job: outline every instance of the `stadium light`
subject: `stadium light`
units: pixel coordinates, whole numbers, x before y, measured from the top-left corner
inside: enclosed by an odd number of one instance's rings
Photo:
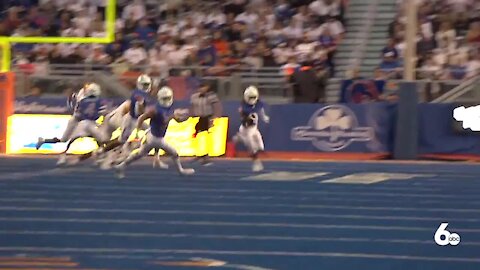
[[[1,71],[6,72],[10,71],[10,53],[10,43],[79,43],[86,44],[99,43],[104,44],[114,42],[115,32],[116,2],[116,0],[107,0],[107,5],[105,11],[105,30],[106,34],[105,37],[40,37],[42,36],[34,37],[6,36],[0,36],[0,43],[2,47],[2,64]]]

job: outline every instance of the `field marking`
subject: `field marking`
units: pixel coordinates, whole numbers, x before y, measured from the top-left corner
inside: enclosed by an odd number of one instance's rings
[[[217,203],[195,202],[171,202],[163,201],[147,202],[121,202],[122,204],[141,205],[145,204],[150,205],[153,203],[158,206],[202,206],[225,207],[241,207],[276,208],[290,208],[313,209],[342,209],[350,211],[353,210],[378,211],[397,211],[434,212],[473,213],[480,213],[480,209],[474,208],[461,208],[457,209],[453,208],[430,208],[408,207],[377,207],[340,205],[336,204],[331,205],[323,204],[294,204],[296,205],[277,203],[264,204],[246,203]],[[83,200],[82,202],[90,203],[97,202],[105,202],[107,201]],[[81,202],[80,200],[69,200],[70,203]],[[114,201],[112,202],[108,201],[108,203],[120,203]],[[26,200],[36,200],[26,198]]]
[[[410,216],[366,215],[352,215],[309,213],[286,213],[264,212],[214,211],[182,210],[160,210],[138,209],[114,209],[110,208],[106,209],[92,208],[80,208],[64,207],[60,208],[40,207],[32,207],[0,206],[0,211],[31,212],[57,212],[80,213],[100,213],[151,214],[166,214],[197,215],[220,216],[230,216],[269,217],[284,217],[307,218],[331,218],[377,220],[402,220],[425,221],[432,221],[441,222],[444,218],[417,216]],[[462,218],[460,222],[480,222],[480,219],[474,218]]]
[[[372,172],[362,172],[336,177],[320,181],[319,183],[324,183],[347,184],[373,184],[388,181],[417,180],[424,178],[431,178],[437,176],[433,174],[418,174],[396,173]]]
[[[258,256],[298,257],[333,257],[356,258],[381,259],[406,260],[421,261],[464,262],[471,262],[480,263],[480,258],[446,257],[429,257],[421,256],[399,255],[378,254],[360,253],[319,252],[299,252],[277,251],[249,250],[245,251],[235,250],[219,250],[197,249],[138,249],[116,248],[76,248],[66,247],[62,248],[52,247],[0,247],[0,251],[23,252],[41,252],[80,253],[92,253],[96,255],[100,255],[97,253],[118,253],[133,254],[137,253],[144,254],[206,254],[213,255]]]
[[[351,242],[384,243],[409,244],[421,244],[432,245],[433,241],[409,239],[368,238],[348,237],[309,237],[285,236],[273,235],[263,236],[230,234],[221,235],[217,234],[203,234],[181,233],[145,233],[117,232],[109,231],[105,232],[91,231],[56,231],[34,230],[0,230],[0,234],[15,235],[42,235],[65,236],[84,236],[107,237],[121,237],[144,238],[189,238],[202,239],[241,240],[252,240],[275,241],[290,241],[313,242],[323,242],[327,241],[332,242]],[[462,241],[461,245],[474,246],[480,246],[480,242],[474,241],[468,242]]]
[[[328,224],[316,224],[294,223],[252,222],[226,222],[194,221],[172,220],[165,221],[153,220],[127,219],[119,219],[97,218],[99,219],[87,218],[83,219],[79,218],[42,218],[20,217],[0,217],[0,221],[7,222],[36,222],[59,223],[78,223],[105,224],[138,224],[161,225],[174,225],[197,226],[236,227],[262,227],[293,228],[324,229],[355,229],[378,230],[418,231],[432,231],[431,228],[404,226],[392,226],[370,225],[350,225]],[[480,232],[480,229],[460,228],[455,229],[462,232]]]
[[[53,199],[37,198],[20,198],[16,197],[12,198],[7,198],[0,198],[0,202],[10,203],[14,203],[18,202],[23,203],[31,203],[37,205],[43,203],[52,204],[53,202],[56,206],[59,203],[75,205],[83,204],[84,205],[90,206],[94,204],[113,204],[118,205],[120,201],[89,199],[73,199],[57,198]],[[385,206],[393,202],[390,200],[368,199],[354,199],[332,198],[326,198],[318,201],[336,202],[334,201],[343,202],[370,203],[381,204]],[[152,204],[156,204],[165,206],[165,203],[154,201],[148,201],[137,200],[133,201],[122,201],[121,204],[123,207],[128,206],[151,206]],[[432,204],[440,204],[440,206],[445,205],[444,201],[425,200],[420,202],[414,202],[417,204],[426,205],[430,206],[427,211],[433,210],[438,208],[433,208]],[[465,206],[473,204],[475,205],[480,204],[480,202],[455,202],[453,203],[449,203],[450,206],[457,204],[464,209],[469,210],[473,208],[465,208]],[[223,199],[229,197],[221,196],[209,196],[209,198]],[[266,198],[260,197],[255,197],[257,201]],[[405,205],[403,201],[398,201],[395,203]],[[180,205],[185,206],[185,202],[178,202]],[[335,203],[334,205],[337,210],[339,205]],[[323,208],[330,208],[325,203]],[[419,211],[426,208],[415,208]],[[306,199],[300,196],[299,200],[304,200]],[[130,210],[140,210],[135,207]],[[197,198],[193,196],[189,196],[189,198]],[[233,215],[236,213],[226,212]],[[5,206],[8,207],[17,207],[15,206]],[[238,204],[238,206],[243,206],[242,204]],[[210,207],[212,203],[208,203]],[[463,216],[461,220],[465,220]],[[390,207],[396,207],[395,205]],[[345,210],[349,210],[346,207]],[[250,198],[244,199],[249,200]],[[196,207],[198,204],[195,204]]]
[[[397,198],[401,197],[408,198],[429,198],[474,200],[479,198],[476,194],[471,194],[472,196],[443,194],[402,193],[394,192],[365,192],[356,190],[346,191],[318,190],[318,191],[300,191],[295,191],[295,195],[315,195],[319,196],[324,195],[354,196],[381,197],[388,197]],[[1,190],[9,194],[13,193],[20,194],[42,195],[57,194],[54,189],[61,190],[63,195],[70,196],[84,196],[85,192],[72,192],[67,189],[79,189],[77,190],[87,189],[89,196],[115,197],[116,196],[123,198],[138,198],[159,197],[156,195],[140,194],[136,195],[123,192],[112,192],[108,193],[104,192],[94,192],[91,190],[97,188],[93,185],[89,186],[76,187],[74,185],[70,186],[60,186],[57,188],[50,186],[51,191],[31,190],[19,190],[19,188],[12,190]],[[240,188],[236,189],[232,188],[189,188],[163,187],[158,189],[165,192],[181,192],[204,193],[214,192],[221,193],[234,193],[243,194],[248,193],[253,194],[257,193],[276,194],[292,194],[292,191],[283,189],[281,190],[268,190],[268,188],[263,189],[245,189]],[[146,188],[131,189],[133,190],[140,191],[152,191],[152,189]],[[98,188],[104,190],[115,190],[115,187],[110,188]],[[128,191],[128,189],[118,189],[122,191]]]
[[[329,172],[317,172],[295,171],[275,171],[267,173],[260,174],[247,176],[240,179],[240,180],[259,181],[287,182],[302,181],[308,180],[328,175],[331,173]]]
[[[28,187],[41,188],[65,189],[69,190],[78,189],[90,189],[94,186],[96,190],[131,191],[163,191],[167,188],[175,188],[184,189],[201,188],[203,189],[208,188],[216,190],[223,190],[217,185],[223,181],[219,181],[208,183],[188,182],[174,182],[179,187],[163,187],[158,185],[152,186],[139,187],[138,185],[127,185],[123,182],[118,185],[104,185],[108,183],[93,183],[89,184],[67,183],[46,183],[39,183],[23,182],[14,187],[18,188],[24,188]],[[369,187],[361,186],[351,186],[351,190],[355,191],[355,192],[364,190],[393,191],[413,191],[411,190],[430,192],[444,192],[444,189],[438,188],[419,188],[404,185],[400,186],[390,187],[373,186]],[[272,187],[260,186],[251,189],[251,191],[261,192],[263,191],[274,192],[279,191],[286,194],[285,187],[280,185]],[[318,187],[318,189],[322,188],[321,192],[344,190],[344,187],[340,187],[335,185],[330,185],[325,190],[325,186]],[[11,187],[12,183],[0,182],[0,186]],[[227,189],[227,191],[234,190],[241,190],[246,188],[241,186],[237,189]],[[268,183],[273,181],[254,181],[258,183]],[[167,182],[161,182],[161,184],[168,184],[173,182],[171,181]],[[237,180],[239,184],[246,181]],[[310,193],[314,191],[302,191]],[[285,183],[290,181],[281,181]],[[258,188],[265,188],[263,189],[256,189]]]
[[[66,168],[53,168],[44,170],[34,171],[15,172],[9,173],[4,173],[0,174],[0,181],[4,181],[25,180],[31,178],[43,176],[56,176],[70,173],[87,172],[91,172],[96,171],[92,168],[78,167],[70,167]]]

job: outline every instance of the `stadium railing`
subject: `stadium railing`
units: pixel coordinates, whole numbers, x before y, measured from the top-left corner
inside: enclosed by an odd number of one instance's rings
[[[93,80],[102,81],[102,77],[108,76],[110,82],[104,82],[102,86],[108,89],[111,95],[124,96],[128,93],[129,88],[133,87],[136,78],[140,73],[152,71],[151,67],[147,66],[137,66],[133,69],[125,69],[125,66],[119,65],[71,64],[50,64],[40,73],[35,71],[35,69],[26,69],[21,66],[14,66],[14,70],[19,79],[16,86],[17,95],[23,96],[29,94],[32,87],[40,87],[43,95],[57,95],[62,92],[67,88],[72,88],[81,87],[86,81]],[[289,102],[291,98],[290,87],[280,68],[259,68],[261,69],[238,67],[226,67],[225,70],[229,72],[222,76],[210,74],[207,71],[212,67],[199,66],[172,66],[169,70],[169,75],[174,76],[186,76],[185,70],[203,79],[213,81],[218,93],[222,98],[227,100],[240,98],[245,87],[252,84],[259,86],[262,90],[262,95],[279,103]],[[161,79],[160,75],[153,78]]]

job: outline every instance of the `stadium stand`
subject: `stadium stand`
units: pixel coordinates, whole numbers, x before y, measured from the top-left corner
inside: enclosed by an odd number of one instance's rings
[[[416,66],[422,71],[417,74],[418,78],[462,80],[479,74],[480,70],[479,52],[480,2],[471,0],[457,1],[446,0],[432,1],[419,0],[418,16],[419,28],[417,47],[418,60]],[[401,63],[405,46],[404,40],[405,18],[405,2],[400,0],[398,4],[398,12],[394,21],[389,24],[388,30],[390,39],[389,43],[382,53],[383,58],[390,58],[393,54],[395,59],[391,59],[392,66],[397,66]],[[385,59],[379,67],[383,70],[389,72],[392,71],[388,66],[384,66]],[[392,75],[398,77],[398,71]]]
[[[42,72],[50,64],[70,64],[87,63],[104,65],[118,64],[133,72],[145,64],[153,72],[159,72],[164,77],[172,66],[196,65],[212,67],[205,72],[212,75],[229,75],[233,66],[246,68],[280,67],[287,72],[291,72],[291,61],[299,64],[308,61],[318,66],[327,66],[334,76],[334,53],[344,34],[343,13],[346,1],[334,0],[299,1],[268,1],[264,0],[246,1],[170,1],[166,4],[158,5],[156,1],[119,1],[118,10],[119,17],[116,22],[116,41],[108,46],[98,45],[91,46],[74,44],[43,45],[19,44],[15,45],[13,63],[28,73]],[[70,1],[44,1],[27,0],[4,3],[4,15],[0,25],[0,30],[4,35],[37,36],[100,36],[104,34],[102,14],[104,1],[77,1],[72,5]],[[229,70],[224,70],[226,66],[230,66]]]

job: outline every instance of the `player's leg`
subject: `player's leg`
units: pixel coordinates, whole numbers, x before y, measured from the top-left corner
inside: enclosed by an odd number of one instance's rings
[[[160,157],[160,148],[155,148],[154,151],[154,157],[153,164],[153,168],[168,169],[169,167],[169,165],[161,160]]]
[[[102,154],[106,152],[108,153],[102,164],[100,166],[101,169],[106,170],[110,169],[113,163],[118,160],[122,161],[127,158],[128,154],[131,153],[130,148],[125,147],[118,151],[111,151],[118,147],[126,144],[128,139],[132,133],[135,127],[136,122],[134,118],[127,114],[123,116],[121,125],[120,127],[122,131],[120,136],[116,139],[110,141],[105,144],[105,147],[97,152],[97,154]]]
[[[36,143],[36,147],[37,151],[44,143],[52,143],[67,142],[71,137],[73,133],[79,122],[76,118],[72,116],[69,120],[67,124],[67,126],[61,138],[60,139],[56,137],[47,139],[42,138],[38,138],[37,145]]]
[[[183,168],[182,164],[181,164],[179,156],[177,151],[171,146],[167,143],[165,142],[164,138],[161,138],[159,142],[159,147],[165,151],[172,159],[175,166],[178,172],[183,175],[190,175],[195,173],[194,169],[190,168]]]
[[[206,166],[211,165],[211,163],[208,159],[209,134],[208,132],[210,125],[210,119],[209,115],[204,117],[200,117],[198,122],[195,127],[195,132],[194,136],[195,138],[195,142],[197,146],[197,149],[201,149],[200,153],[197,153],[195,160],[199,161],[202,165]]]
[[[258,172],[263,170],[264,168],[262,163],[259,157],[259,154],[264,151],[264,144],[262,136],[259,130],[255,127],[252,131],[251,138],[251,151],[253,162],[252,169],[254,172]]]
[[[158,147],[159,147],[160,143],[160,142],[159,138],[157,138],[148,133],[147,136],[145,143],[143,143],[139,150],[134,152],[130,153],[126,159],[120,163],[114,166],[117,172],[117,177],[122,178],[125,176],[124,173],[125,170],[128,165],[141,158],[148,155],[148,154],[153,148]]]

